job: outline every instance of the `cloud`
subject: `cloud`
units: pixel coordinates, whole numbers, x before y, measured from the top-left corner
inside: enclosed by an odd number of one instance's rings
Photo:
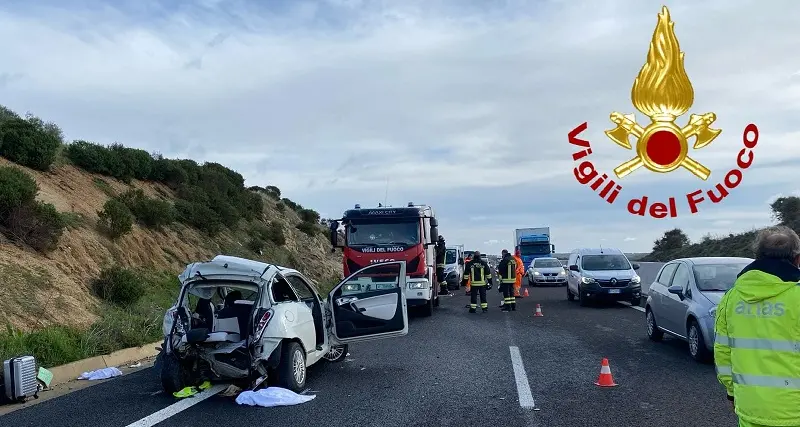
[[[635,237],[627,237],[623,240],[626,242],[632,242],[637,240],[637,238]]]
[[[586,120],[596,168],[606,174],[632,155],[605,138],[610,111],[633,112],[629,89],[644,60],[660,6],[646,2],[612,0],[599,9],[586,0],[483,2],[406,0],[402,2],[343,0],[261,2],[240,0],[166,1],[45,0],[4,6],[0,14],[0,100],[15,111],[29,111],[60,124],[68,137],[107,143],[116,141],[166,155],[217,161],[241,171],[250,185],[276,185],[291,199],[334,216],[356,203],[404,205],[409,201],[434,205],[448,243],[483,249],[492,241],[511,239],[514,227],[549,226],[558,251],[603,243],[643,252],[667,229],[681,226],[692,238],[768,225],[771,220],[763,195],[796,192],[797,141],[800,133],[794,126],[800,105],[800,58],[796,54],[798,4],[787,0],[773,1],[768,9],[753,0],[672,1],[672,17],[695,93],[692,113],[716,112],[720,138],[691,156],[713,170],[709,181],[701,181],[682,169],[666,176],[640,170],[620,181],[624,191],[612,206],[575,180],[567,132]],[[744,173],[744,181],[719,205],[705,201],[696,215],[689,214],[684,196],[693,190],[712,190],[736,164],[745,125],[757,123],[760,133],[753,166]],[[624,210],[627,199],[647,194],[653,202],[676,197],[679,217],[662,219],[633,216]]]

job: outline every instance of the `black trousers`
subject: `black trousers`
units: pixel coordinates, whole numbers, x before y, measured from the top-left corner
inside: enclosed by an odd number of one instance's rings
[[[436,270],[436,279],[437,281],[440,285],[445,282],[445,273],[444,275],[445,268],[443,267],[437,267]]]
[[[480,296],[480,305],[482,309],[488,309],[488,305],[486,291],[486,285],[478,285],[472,284],[470,292],[470,309],[476,309],[478,301],[478,296]]]
[[[499,286],[501,287],[504,299],[504,306],[508,309],[515,309],[516,299],[514,295],[514,282],[510,283],[503,283]]]

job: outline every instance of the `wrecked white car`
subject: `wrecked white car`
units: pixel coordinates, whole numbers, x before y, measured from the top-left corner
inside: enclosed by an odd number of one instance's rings
[[[254,389],[265,383],[299,392],[305,388],[307,368],[321,360],[336,362],[344,360],[350,343],[402,336],[408,334],[408,318],[404,293],[406,282],[406,263],[402,261],[374,264],[358,271],[341,282],[324,298],[318,293],[311,280],[295,270],[252,260],[220,255],[211,261],[191,263],[179,277],[182,287],[177,302],[164,316],[165,339],[160,364],[160,378],[165,391],[172,393],[207,380],[235,382],[243,388]]]

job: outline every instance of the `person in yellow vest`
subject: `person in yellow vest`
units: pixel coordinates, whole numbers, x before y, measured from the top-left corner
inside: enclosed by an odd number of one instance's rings
[[[521,284],[522,278],[525,274],[524,265],[520,255],[520,251],[519,248],[516,248],[514,257],[513,258],[516,263],[516,273],[513,292],[514,297],[519,298],[523,298],[520,292],[521,288]]]
[[[487,291],[487,287],[491,282],[491,272],[489,264],[481,258],[479,251],[475,251],[472,260],[465,265],[465,270],[468,274],[470,279],[470,298],[469,313],[476,313],[478,305],[478,296],[480,296],[480,307],[484,313],[488,311]]]
[[[501,311],[516,311],[516,300],[513,287],[515,283],[515,278],[517,274],[517,268],[515,260],[505,248],[502,252],[502,258],[497,267],[497,273],[501,283],[499,288],[502,288],[503,297],[504,297]]]
[[[742,427],[800,426],[800,338],[800,237],[788,227],[780,226],[767,228],[759,233],[755,242],[756,260],[742,270],[731,289],[726,292],[716,308],[714,358],[718,380],[724,387]]]

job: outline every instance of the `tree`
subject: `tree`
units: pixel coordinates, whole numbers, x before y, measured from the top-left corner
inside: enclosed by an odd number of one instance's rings
[[[778,221],[781,225],[787,226],[797,231],[800,230],[800,197],[791,196],[789,197],[781,197],[775,200],[770,206],[774,219]]]
[[[653,251],[656,252],[679,249],[685,246],[690,245],[690,241],[687,235],[679,228],[675,228],[664,233],[663,237],[655,241],[654,244]]]

